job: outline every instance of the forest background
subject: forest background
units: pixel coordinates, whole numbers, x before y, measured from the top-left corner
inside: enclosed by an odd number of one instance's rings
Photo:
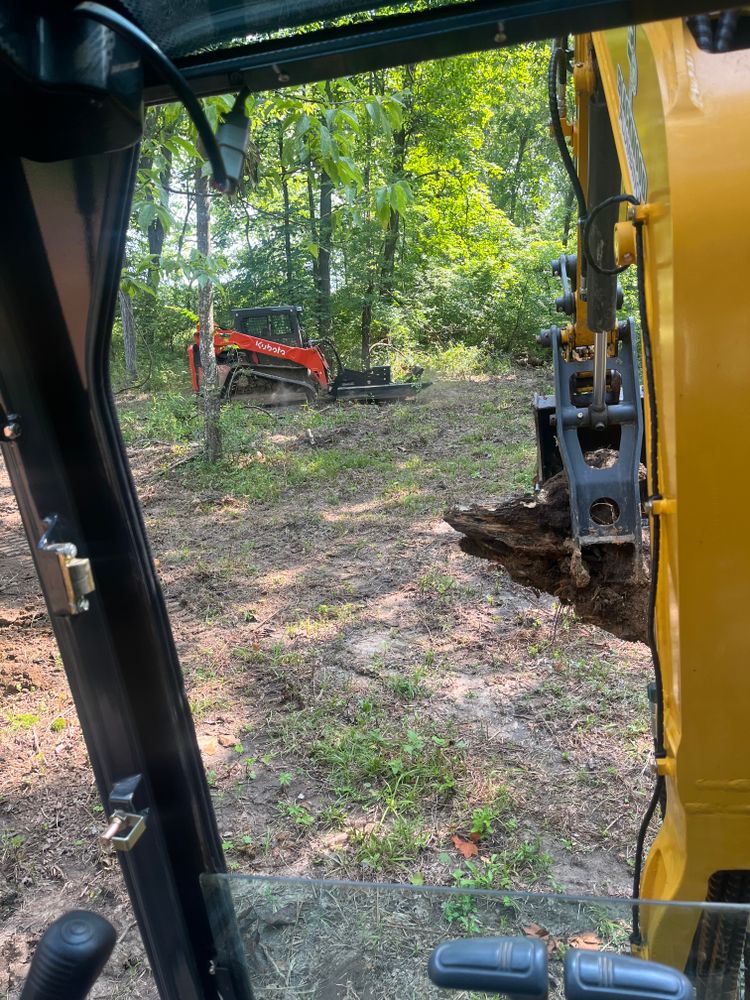
[[[246,105],[251,122],[251,145],[241,190],[231,199],[213,193],[189,120],[178,104],[149,110],[113,342],[113,381],[117,390],[127,386],[182,395],[189,390],[186,351],[202,307],[213,306],[216,323],[231,326],[231,308],[286,304],[303,305],[305,330],[311,338],[331,336],[350,364],[393,363],[397,371],[417,362],[452,377],[491,371],[510,357],[535,360],[535,333],[548,316],[554,293],[548,262],[568,243],[573,202],[549,132],[546,87],[548,50],[539,44],[503,51],[477,54],[250,96]],[[207,100],[206,112],[214,124],[233,102],[230,97]]]

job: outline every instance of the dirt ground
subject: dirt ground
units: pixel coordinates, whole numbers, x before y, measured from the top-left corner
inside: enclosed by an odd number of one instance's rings
[[[627,895],[637,828],[650,789],[646,687],[651,667],[646,649],[579,622],[549,596],[516,585],[497,567],[464,554],[441,513],[455,502],[490,503],[503,494],[530,486],[534,457],[529,398],[546,382],[546,372],[520,370],[492,378],[437,383],[416,402],[396,406],[239,413],[225,417],[232,454],[216,470],[203,467],[183,426],[184,402],[175,411],[142,397],[122,403],[122,419],[137,485],[169,609],[230,870],[238,872]],[[118,945],[93,997],[155,997],[155,990],[116,862],[97,843],[103,822],[72,700],[35,578],[14,500],[3,470],[0,498],[0,998],[15,996],[30,953],[46,925],[66,908],[85,906],[106,914],[118,930]]]

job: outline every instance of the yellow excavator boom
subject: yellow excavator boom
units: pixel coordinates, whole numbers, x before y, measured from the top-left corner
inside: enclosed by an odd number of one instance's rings
[[[642,204],[629,210],[642,227],[645,304],[652,350],[653,400],[645,399],[647,455],[655,443],[656,467],[649,467],[651,535],[659,540],[651,566],[657,580],[654,609],[655,650],[661,685],[661,726],[657,738],[656,771],[666,792],[666,812],[642,871],[641,898],[670,900],[747,899],[750,876],[750,536],[741,507],[750,492],[750,467],[743,443],[750,382],[750,325],[745,294],[750,244],[750,51],[702,52],[682,19],[579,37],[575,48],[577,90],[585,80],[588,43],[607,101],[625,190]],[[697,932],[694,911],[659,908],[643,914],[640,951],[648,958],[684,966]],[[632,257],[635,240],[627,222],[617,227],[619,259]]]

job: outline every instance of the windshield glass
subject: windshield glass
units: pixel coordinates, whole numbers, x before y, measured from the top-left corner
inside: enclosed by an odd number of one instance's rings
[[[633,900],[590,896],[502,893],[466,888],[457,889],[229,875],[203,877],[203,887],[220,949],[219,964],[229,967],[238,960],[246,965],[255,997],[282,1000],[301,998],[379,1000],[486,996],[477,992],[447,993],[430,982],[426,969],[432,950],[444,941],[468,937],[527,936],[544,942],[549,958],[550,995],[562,997],[563,959],[570,948],[631,955]],[[700,996],[739,996],[733,942],[742,948],[750,907],[695,903],[640,902],[641,956],[690,973]]]

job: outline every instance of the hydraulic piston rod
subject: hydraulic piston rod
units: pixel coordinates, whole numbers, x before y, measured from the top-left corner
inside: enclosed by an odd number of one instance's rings
[[[605,391],[607,360],[607,331],[596,331],[595,336],[592,398],[590,407],[593,427],[604,426],[606,409],[605,404]]]

